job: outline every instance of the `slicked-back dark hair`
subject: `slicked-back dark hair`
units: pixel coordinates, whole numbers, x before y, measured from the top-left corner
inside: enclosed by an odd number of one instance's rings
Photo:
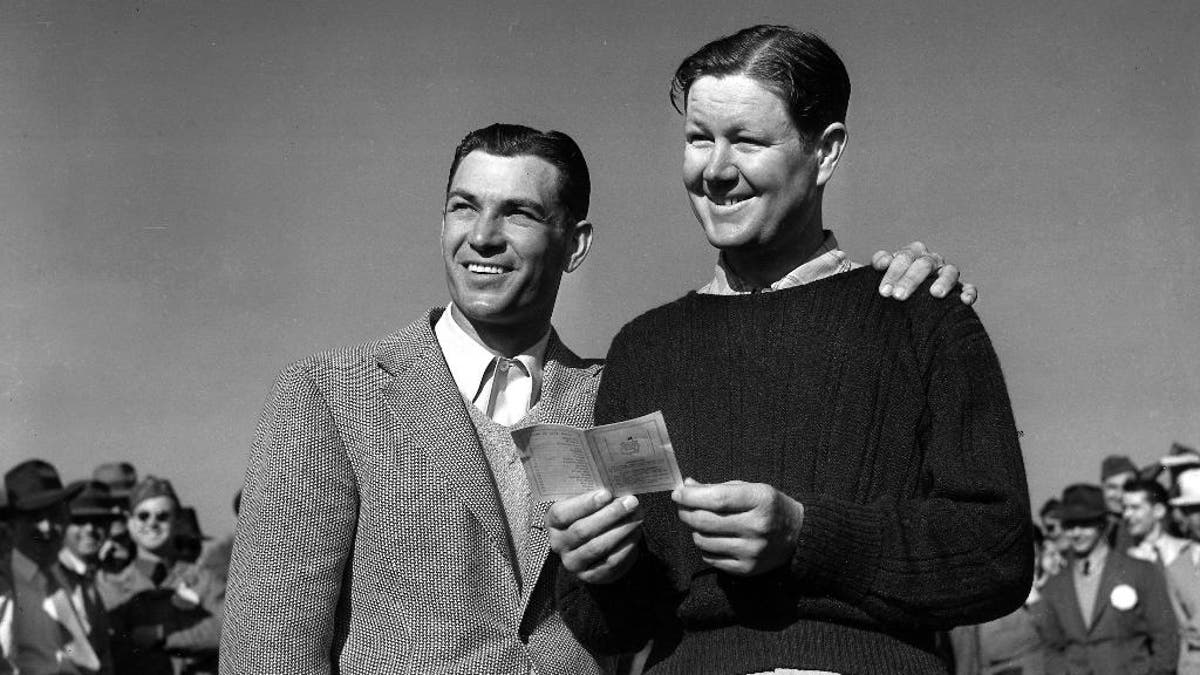
[[[696,80],[704,76],[744,75],[753,78],[783,101],[794,125],[807,146],[811,146],[829,124],[845,121],[851,87],[844,63],[833,49],[816,34],[778,25],[757,25],[710,42],[685,59],[677,69],[671,84],[670,96],[673,106],[682,114],[686,109],[688,92]]]
[[[456,171],[462,159],[475,150],[502,157],[533,156],[545,160],[559,170],[559,196],[570,217],[576,222],[586,219],[590,203],[590,175],[582,152],[574,140],[565,133],[553,130],[544,132],[522,125],[497,123],[468,133],[457,147],[450,167],[446,191],[448,195]]]
[[[1140,492],[1146,494],[1148,501],[1152,504],[1161,504],[1167,507],[1169,498],[1167,489],[1160,483],[1156,480],[1150,479],[1131,479],[1123,485],[1123,492]]]

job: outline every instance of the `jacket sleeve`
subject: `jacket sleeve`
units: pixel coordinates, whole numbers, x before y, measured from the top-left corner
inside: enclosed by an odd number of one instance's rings
[[[1044,645],[1046,675],[1066,675],[1067,669],[1066,649],[1067,641],[1058,612],[1062,602],[1060,597],[1052,597],[1057,591],[1050,585],[1056,583],[1054,579],[1050,579],[1044,588],[1042,598],[1033,608],[1037,628]]]
[[[220,671],[226,674],[277,672],[329,674],[336,613],[343,591],[345,567],[353,545],[358,509],[358,495],[354,475],[332,412],[310,368],[303,362],[286,369],[278,379],[262,415],[251,450],[231,562],[220,651]]]
[[[986,622],[1015,610],[1027,596],[1033,579],[1032,526],[1024,467],[1007,391],[996,354],[974,310],[955,301],[942,304],[946,311],[929,319],[930,327],[913,327],[926,409],[917,436],[922,452],[920,495],[888,497],[869,503],[857,503],[826,491],[791,495],[805,506],[805,518],[791,572],[806,585],[852,603],[887,624],[940,630],[963,624]]]

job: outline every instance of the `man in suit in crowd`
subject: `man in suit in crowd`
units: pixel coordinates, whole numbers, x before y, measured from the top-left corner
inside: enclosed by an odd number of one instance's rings
[[[180,501],[169,481],[149,475],[134,487],[129,500],[131,511],[127,524],[136,548],[134,560],[118,573],[101,573],[98,579],[99,588],[113,626],[114,659],[118,672],[145,675],[173,675],[216,672],[216,655],[223,612],[224,585],[199,566],[179,559],[174,541]]]
[[[1167,675],[1174,673],[1178,656],[1178,635],[1161,569],[1150,563],[1134,559],[1109,546],[1105,533],[1108,511],[1102,489],[1096,485],[1076,484],[1064,490],[1062,511],[1065,533],[1071,543],[1071,559],[1064,570],[1047,581],[1042,592],[1042,629],[1047,645],[1047,673],[1054,675],[1085,673],[1096,675]]]
[[[65,528],[62,547],[57,558],[69,583],[68,595],[88,634],[90,642],[103,663],[111,667],[112,659],[107,615],[96,586],[96,577],[100,562],[99,554],[113,520],[120,518],[123,510],[111,495],[105,483],[94,481],[77,481],[68,486],[69,490],[80,490],[68,503],[69,521]]]
[[[107,647],[107,637],[100,614],[86,611],[86,602],[96,599],[94,589],[86,577],[72,579],[59,560],[70,518],[67,503],[83,489],[82,483],[64,488],[55,467],[41,460],[27,460],[5,474],[13,534],[13,551],[3,564],[11,582],[13,597],[11,660],[17,672],[24,675],[113,673]]]
[[[581,151],[567,135],[514,125],[494,125],[469,133],[456,149],[449,173],[441,236],[450,305],[429,310],[407,327],[383,339],[315,355],[284,369],[266,406],[251,450],[231,566],[220,666],[223,674],[270,672],[528,672],[578,674],[602,672],[611,664],[595,660],[568,631],[554,608],[553,591],[559,567],[549,556],[544,518],[548,503],[531,504],[527,482],[509,430],[543,421],[589,427],[601,363],[579,358],[561,342],[550,324],[561,277],[581,266],[590,249],[593,227],[587,219],[591,180]],[[922,279],[905,279],[909,293]]]

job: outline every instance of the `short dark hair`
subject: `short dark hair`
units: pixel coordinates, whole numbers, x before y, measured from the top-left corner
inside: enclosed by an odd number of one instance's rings
[[[576,222],[586,219],[590,203],[590,175],[582,152],[574,140],[565,133],[553,130],[544,132],[522,125],[497,123],[468,133],[457,146],[450,167],[446,191],[448,195],[456,171],[462,159],[475,150],[502,157],[533,156],[545,160],[558,170],[560,181],[560,198],[570,217]]]
[[[1044,503],[1039,512],[1039,518],[1045,519],[1048,516],[1054,518],[1060,518],[1062,505],[1059,499],[1051,497]]]
[[[1166,489],[1162,484],[1155,480],[1147,479],[1131,479],[1124,484],[1123,489],[1125,493],[1134,492],[1140,492],[1146,494],[1148,500],[1153,504],[1158,504],[1167,505],[1168,501],[1168,493]]]
[[[670,97],[676,111],[684,112],[690,87],[702,76],[746,75],[756,80],[779,97],[785,103],[792,122],[807,145],[811,146],[829,124],[845,121],[851,87],[845,65],[835,51],[816,34],[778,25],[757,25],[710,42],[685,59],[677,69],[671,84]]]

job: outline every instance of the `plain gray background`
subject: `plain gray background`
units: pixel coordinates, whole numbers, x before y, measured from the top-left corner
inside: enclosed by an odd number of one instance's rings
[[[794,2],[491,3],[297,2],[0,2],[0,466],[38,455],[56,463],[65,479],[84,477],[99,460],[127,459],[143,472],[170,476],[213,535],[233,529],[229,501],[240,483],[257,415],[276,372],[290,361],[322,348],[382,336],[446,299],[438,246],[440,211],[451,149],[468,130],[499,120],[564,130],[580,141],[593,170],[597,241],[584,269],[568,277],[554,322],[568,343],[585,355],[600,356],[621,323],[706,281],[714,262],[680,187],[681,124],[666,95],[677,62],[706,41],[758,22],[786,23],[818,31],[840,51],[851,73],[850,145],[826,198],[826,220],[855,259],[920,238],[944,253],[983,291],[978,308],[1001,357],[1019,425],[1035,506],[1070,481],[1097,480],[1100,458],[1118,451],[1144,464],[1165,453],[1172,440],[1200,445],[1200,300],[1196,267],[1200,244],[1200,4],[1192,2]]]

